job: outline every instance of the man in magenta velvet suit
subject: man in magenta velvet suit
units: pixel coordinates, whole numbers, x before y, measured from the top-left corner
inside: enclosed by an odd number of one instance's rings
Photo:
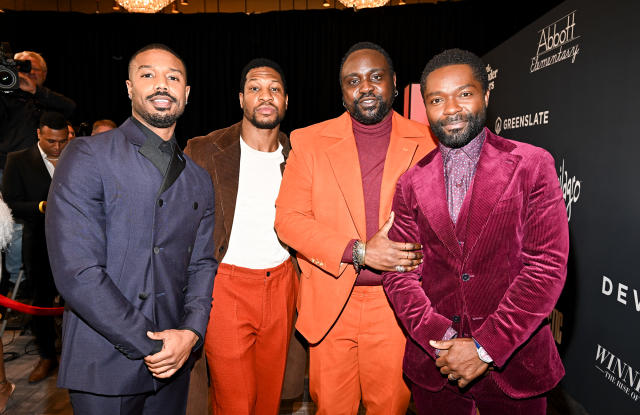
[[[433,57],[422,74],[421,87],[431,128],[440,145],[398,180],[392,209],[396,217],[388,238],[397,241],[417,241],[423,246],[424,262],[415,271],[407,272],[401,267],[383,276],[384,287],[397,315],[408,335],[404,365],[419,412],[425,414],[480,414],[546,414],[545,393],[555,386],[565,373],[546,319],[560,295],[565,279],[569,241],[567,216],[552,157],[543,149],[497,136],[484,127],[489,96],[487,75],[482,60],[472,53],[453,48]]]

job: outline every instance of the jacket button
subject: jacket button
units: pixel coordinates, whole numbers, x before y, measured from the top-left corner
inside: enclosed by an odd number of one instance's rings
[[[193,204],[193,209],[196,210],[197,210],[198,206],[198,204],[199,203],[195,202]]]
[[[191,253],[192,251],[192,247],[190,244],[187,249],[188,253]]]
[[[153,250],[154,254],[158,254],[160,250],[160,248],[156,246],[156,247],[153,248]]]
[[[463,273],[461,277],[462,281],[466,282],[470,279],[470,275],[466,273]]]
[[[149,296],[149,294],[144,292],[140,292],[142,293],[139,293],[138,298],[142,300],[146,300]]]
[[[458,323],[460,321],[460,317],[459,315],[455,315],[452,317],[452,321],[455,323]]]
[[[221,245],[218,250],[219,253],[222,253],[223,252],[225,248],[224,245]]]
[[[164,199],[159,199],[158,202],[158,206],[161,207],[162,207],[164,203],[163,200]]]
[[[270,272],[266,272],[266,276],[269,277],[271,275]]]

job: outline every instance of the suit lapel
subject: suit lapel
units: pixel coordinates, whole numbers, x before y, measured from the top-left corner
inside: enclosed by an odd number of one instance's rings
[[[326,137],[335,138],[339,140],[334,144],[329,146],[325,152],[350,214],[361,240],[366,240],[366,222],[364,198],[361,173],[357,149],[349,115],[348,113],[344,113],[341,117],[337,118],[335,123],[330,123],[327,127],[321,134]]]
[[[168,167],[163,179],[159,194],[161,194],[165,191],[171,187],[171,186],[177,179],[186,166],[186,162],[185,158],[180,149],[176,146],[174,146],[174,150]]]
[[[51,183],[51,177],[48,171],[37,144],[32,147],[29,153],[30,163],[33,169],[32,172],[36,176],[39,183],[43,183],[43,187],[46,182],[46,189],[48,189]]]
[[[220,200],[218,202],[222,209],[222,214],[226,235],[230,237],[231,229],[233,222],[239,182],[240,158],[241,154],[240,145],[240,122],[228,130],[224,136],[219,139],[215,145],[213,156],[213,170],[215,175],[216,195]]]
[[[459,245],[455,232],[454,226],[449,213],[447,202],[447,198],[444,181],[443,162],[441,152],[436,148],[431,159],[425,166],[421,167],[420,173],[412,176],[412,181],[417,197],[418,204],[426,217],[433,231],[454,257],[462,257],[462,251]]]
[[[390,142],[385,161],[380,193],[379,222],[379,227],[383,225],[387,220],[391,211],[391,207],[398,177],[410,168],[411,164],[414,159],[418,145],[417,138],[424,139],[424,132],[414,128],[409,124],[402,124],[398,121],[400,116],[393,111],[392,129],[390,137]]]
[[[466,239],[464,249],[464,258],[466,259],[475,246],[495,206],[504,193],[513,176],[521,157],[510,153],[512,145],[506,141],[503,143],[487,129],[487,137],[483,146],[474,178],[469,208],[467,223]]]

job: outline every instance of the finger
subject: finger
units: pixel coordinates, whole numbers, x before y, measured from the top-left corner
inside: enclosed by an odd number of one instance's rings
[[[463,378],[460,378],[457,383],[459,388],[465,388],[469,383],[470,382]]]
[[[160,374],[165,372],[176,367],[172,364],[164,364],[157,367],[151,367],[147,366],[150,372],[154,374]]]
[[[379,232],[381,232],[386,236],[391,228],[393,224],[394,218],[395,216],[393,211],[392,211],[389,217],[389,218],[383,225],[380,229]]]
[[[154,377],[164,379],[171,377],[172,375],[176,373],[177,369],[172,369],[160,374],[153,374]]]
[[[453,344],[453,342],[449,340],[445,341],[442,341],[430,340],[429,343],[433,348],[444,350],[442,349],[449,349]]]
[[[176,361],[175,359],[171,358],[167,359],[166,359],[156,362],[145,362],[145,363],[149,369],[157,370],[164,367],[170,367],[175,365]]]
[[[165,336],[166,337],[163,333],[159,333],[155,332],[147,331],[146,334],[150,339],[157,340],[164,340]]]
[[[145,357],[144,360],[147,365],[151,364],[155,364],[169,359],[172,357],[172,353],[171,353],[165,349],[164,349],[159,352],[155,354],[151,355]]]

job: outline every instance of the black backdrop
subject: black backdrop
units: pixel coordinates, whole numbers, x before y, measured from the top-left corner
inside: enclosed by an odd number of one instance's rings
[[[285,132],[339,115],[342,111],[338,80],[339,59],[354,42],[366,40],[375,42],[387,49],[394,61],[400,94],[407,83],[417,82],[426,61],[433,55],[448,47],[466,48],[482,55],[495,47],[557,4],[558,0],[511,1],[499,0],[467,1],[411,5],[357,11],[324,10],[275,12],[254,15],[234,14],[139,15],[123,13],[91,15],[75,13],[39,12],[0,12],[0,41],[10,41],[13,51],[34,50],[43,53],[49,68],[47,86],[74,99],[79,104],[73,122],[110,118],[120,124],[130,113],[130,105],[125,92],[126,66],[130,55],[141,46],[153,42],[162,42],[175,49],[186,61],[192,90],[189,104],[184,116],[178,123],[177,137],[183,146],[186,139],[237,122],[241,116],[237,97],[240,69],[252,58],[262,56],[277,60],[284,69],[289,86],[289,110],[282,127]],[[401,109],[402,95],[394,103],[397,110]]]
[[[637,184],[640,174],[638,129],[637,74],[640,63],[640,25],[640,3],[636,0],[614,0],[606,3],[580,0],[567,0],[486,55],[483,60],[491,67],[494,77],[488,113],[488,127],[503,136],[545,147],[554,157],[567,208],[571,243],[567,282],[552,318],[552,326],[566,369],[563,387],[592,414],[640,415],[640,323],[640,275],[635,267],[640,243],[640,195]]]

